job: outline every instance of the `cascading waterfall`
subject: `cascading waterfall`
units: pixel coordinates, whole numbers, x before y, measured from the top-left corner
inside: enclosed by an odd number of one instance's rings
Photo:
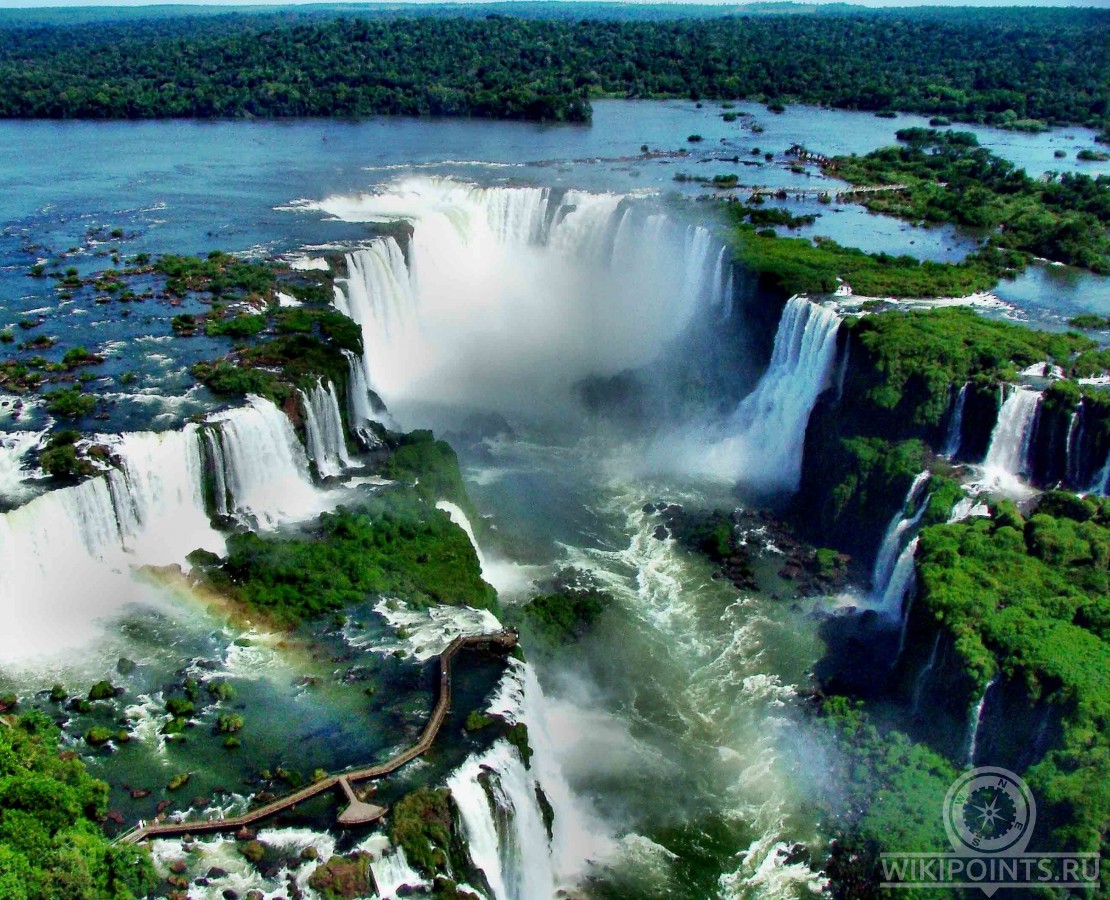
[[[969,383],[965,383],[957,394],[949,425],[944,447],[943,455],[951,459],[957,455],[962,441],[962,431],[964,412]]]
[[[995,675],[988,683],[978,701],[972,708],[969,716],[966,763],[970,768],[976,764],[977,752],[984,710],[988,700],[988,696],[999,680],[999,676]]]
[[[920,493],[931,478],[931,473],[927,470],[918,474],[913,481],[902,506],[892,519],[886,531],[874,564],[871,583],[873,592],[880,596],[884,593],[893,572],[897,558],[903,548],[904,537],[915,529],[923,517],[928,505],[927,501],[920,504],[917,503]],[[907,516],[906,509],[911,511]]]
[[[1110,455],[1109,453],[1107,459],[1103,466],[1095,476],[1092,485],[1088,488],[1088,492],[1097,494],[1101,496],[1107,496],[1110,489]]]
[[[851,350],[851,342],[850,337],[844,342],[844,349],[839,364],[837,378],[837,387],[836,398],[838,403],[843,400],[850,362]]]
[[[0,503],[9,503],[22,497],[25,492],[23,482],[29,473],[25,466],[27,456],[43,439],[45,432],[18,431],[10,433],[0,433]]]
[[[819,396],[829,383],[836,356],[837,336],[840,320],[835,311],[794,296],[788,302],[777,330],[770,366],[752,393],[743,400],[731,418],[728,437],[698,455],[697,467],[726,479],[740,478],[746,484],[766,490],[797,491],[800,480],[805,432],[811,412]]]
[[[139,432],[124,434],[113,449],[121,464],[121,470],[110,470],[106,476],[112,498],[123,547],[141,560],[184,563],[186,554],[199,547],[221,555],[225,549],[224,538],[212,527],[204,497],[204,465],[198,425],[188,424],[182,430],[159,433]]]
[[[335,304],[361,326],[364,339],[364,366],[368,384],[398,416],[414,405],[544,413],[548,418],[577,411],[575,387],[588,378],[605,378],[641,369],[656,361],[698,316],[732,304],[732,275],[726,248],[703,226],[687,225],[623,196],[529,188],[476,188],[444,180],[409,179],[380,194],[326,200],[313,205],[348,221],[409,221],[413,233],[404,250],[395,237],[382,237],[348,256],[348,277],[337,291]]]
[[[482,571],[485,576],[489,568],[469,519],[460,507],[449,501],[440,500],[436,504],[436,508],[447,513],[451,520],[465,532],[477,556]]]
[[[218,428],[214,427],[207,427],[202,430],[205,443],[205,451],[208,462],[208,470],[213,474],[213,485],[212,489],[215,514],[221,517],[228,517],[230,513],[230,494],[226,478],[227,464],[224,456]]]
[[[335,477],[353,466],[347,450],[342,420],[334,387],[329,381],[326,388],[321,381],[308,394],[299,391],[304,415],[308,453],[320,478]]]
[[[349,350],[343,349],[343,353],[348,362],[348,389],[347,396],[349,425],[353,436],[367,449],[374,449],[382,446],[382,442],[370,423],[378,422],[389,425],[388,419],[383,410],[376,410],[374,405],[365,367],[365,362]]]
[[[457,805],[472,861],[484,874],[495,900],[532,900],[554,896],[555,886],[548,837],[536,796],[534,779],[525,768],[515,748],[505,740],[499,740],[486,753],[468,760],[449,780],[448,786]]]
[[[127,580],[117,568],[123,563],[122,541],[108,480],[102,477],[46,493],[22,507],[0,517],[0,604],[5,624],[0,631],[0,661],[9,665],[83,644],[101,631],[95,621],[121,608],[129,596]]]
[[[531,584],[530,568],[502,559],[492,558],[482,550],[470,521],[462,509],[450,501],[438,501],[435,507],[446,512],[453,522],[464,530],[474,549],[478,559],[483,579],[496,588],[500,595],[518,595],[526,590]]]
[[[936,667],[938,660],[938,655],[942,636],[942,632],[938,631],[933,647],[926,665],[919,674],[915,682],[911,706],[911,713],[915,716],[919,714],[924,693],[927,687],[928,681]]]
[[[914,559],[919,542],[919,537],[914,537],[906,546],[898,557],[889,580],[879,600],[879,609],[892,618],[900,617],[901,613],[902,602],[912,586],[915,573]]]
[[[426,880],[408,864],[403,847],[397,847],[371,862],[371,868],[379,896],[383,900],[391,900],[399,895],[399,891],[403,888],[415,889],[426,885]]]
[[[495,900],[526,900],[553,896],[556,888],[576,883],[589,863],[604,858],[614,846],[581,798],[574,797],[561,769],[548,728],[553,716],[533,669],[521,660],[511,660],[489,710],[512,724],[526,722],[532,755],[530,767],[525,769],[515,748],[501,740],[483,755],[471,757],[449,780],[475,866],[483,870]],[[541,792],[554,814],[549,836],[538,797]]]
[[[1029,454],[1041,398],[1040,392],[1019,386],[1012,388],[1001,407],[983,466],[990,481],[1001,486],[1013,485],[1029,470]]]
[[[223,552],[223,537],[210,526],[203,499],[203,469],[197,425],[176,432],[127,434],[113,443],[120,468],[72,486],[51,491],[0,518],[0,603],[6,626],[0,634],[0,661],[15,662],[81,645],[99,633],[99,623],[138,598],[129,574],[131,565],[180,563],[196,547]]]
[[[1086,432],[1086,416],[1084,407],[1081,402],[1070,420],[1066,446],[1065,471],[1064,477],[1066,484],[1077,487],[1081,485],[1085,466],[1083,449]]]
[[[210,421],[219,424],[221,451],[216,462],[223,467],[223,477],[227,487],[230,514],[248,524],[271,528],[280,521],[307,518],[320,510],[320,500],[311,482],[307,458],[288,418],[270,400],[250,395],[246,405],[214,416]]]

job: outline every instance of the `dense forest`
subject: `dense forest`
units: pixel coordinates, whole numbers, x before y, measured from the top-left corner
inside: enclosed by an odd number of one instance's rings
[[[24,25],[0,28],[0,117],[115,118],[412,114],[452,115],[580,122],[590,118],[589,98],[598,96],[754,98],[873,110],[900,109],[1014,126],[1031,123],[1083,123],[1105,128],[1110,110],[1110,13],[1054,10],[1051,18],[1000,13],[996,16],[880,15],[849,12],[832,15],[748,16],[660,21],[577,20],[458,16],[244,15],[143,19],[68,27]]]

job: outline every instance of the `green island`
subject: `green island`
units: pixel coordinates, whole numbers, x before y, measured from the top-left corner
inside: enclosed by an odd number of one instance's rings
[[[636,21],[614,9],[585,7],[572,18],[557,6],[537,13],[521,4],[450,12],[437,8],[422,16],[324,11],[255,15],[119,17],[88,27],[51,16],[30,24],[17,15],[0,22],[0,117],[107,118],[278,116],[448,115],[578,122],[590,121],[590,97],[758,99],[779,112],[792,101],[884,113],[900,110],[1030,130],[1068,122],[1106,129],[1106,11],[1086,10],[960,12],[946,17],[905,10],[880,14],[831,10],[820,14],[683,17],[681,7],[664,19]]]
[[[862,296],[915,298],[956,297],[986,291],[1002,279],[1016,276],[1037,257],[1103,274],[1110,272],[1110,177],[1068,173],[1044,179],[1034,179],[1008,161],[980,146],[972,133],[916,128],[897,131],[898,146],[880,149],[860,157],[837,157],[823,161],[823,171],[854,186],[899,185],[897,189],[872,192],[844,192],[841,197],[876,212],[921,224],[949,223],[985,237],[983,245],[958,264],[921,261],[909,255],[872,254],[822,238],[780,237],[771,226],[804,224],[793,216],[761,217],[763,211],[745,204],[724,204],[732,225],[730,235],[736,259],[762,276],[768,283],[788,293],[830,293],[845,283]],[[1072,324],[1080,328],[1099,327],[1089,318]]]

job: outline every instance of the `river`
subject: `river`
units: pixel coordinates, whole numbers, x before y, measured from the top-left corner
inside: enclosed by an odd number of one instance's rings
[[[791,308],[776,332],[779,311],[742,279],[732,281],[706,208],[686,201],[706,188],[674,181],[675,172],[739,172],[744,183],[802,190],[824,181],[817,172],[795,173],[783,152],[796,141],[822,153],[867,152],[920,120],[794,107],[777,116],[749,103],[733,108],[751,114],[726,123],[715,104],[600,101],[591,127],[425,120],[168,123],[0,123],[0,182],[7,200],[0,242],[0,306],[8,320],[43,315],[61,350],[78,342],[109,353],[97,388],[115,399],[102,431],[172,431],[128,446],[137,468],[165,475],[134,495],[175,496],[183,516],[197,513],[187,478],[173,484],[160,454],[173,452],[185,419],[221,407],[186,375],[189,363],[215,354],[215,339],[173,340],[167,320],[182,309],[145,304],[128,313],[66,301],[26,273],[35,260],[74,246],[66,264],[86,273],[107,266],[105,229],[119,229],[122,254],[211,251],[313,258],[325,247],[350,251],[353,271],[342,302],[365,330],[367,375],[402,427],[434,427],[458,447],[468,489],[487,523],[476,530],[487,576],[508,604],[526,599],[531,583],[569,566],[589,574],[616,599],[586,639],[500,674],[487,662],[462,663],[452,723],[442,749],[385,788],[386,801],[423,782],[450,782],[497,898],[524,899],[558,886],[588,897],[803,897],[820,890],[824,753],[795,697],[824,651],[818,624],[852,597],[798,598],[776,574],[783,552],[760,527],[749,529],[761,572],[760,588],[740,591],[658,529],[661,519],[644,505],[674,502],[688,508],[756,506],[767,491],[791,488],[808,410],[831,376],[835,320]],[[6,601],[24,639],[0,645],[0,686],[26,696],[58,682],[79,690],[108,675],[126,691],[117,705],[73,716],[66,737],[112,785],[112,806],[127,820],[151,815],[154,800],[141,792],[188,770],[193,777],[171,808],[240,809],[260,769],[340,769],[405,745],[428,712],[431,671],[425,660],[457,632],[491,624],[478,613],[361,608],[343,622],[281,638],[258,628],[230,627],[185,585],[158,573],[125,578],[131,562],[174,563],[211,534],[142,515],[117,556],[58,572],[57,529],[27,543]],[[242,489],[242,513],[281,529],[374,485],[313,486],[305,458],[267,409],[217,415],[224,448],[241,439],[244,470],[285,479]],[[182,744],[159,735],[165,691],[187,678],[230,681],[247,713],[250,742],[239,755],[201,737]],[[921,229],[852,208],[832,208],[809,230],[849,244],[956,260],[976,244],[951,229]],[[1050,324],[1077,310],[1110,313],[1105,280],[1068,272],[1062,307],[1043,300],[1051,269],[998,289],[1014,316]],[[460,727],[467,711],[485,705],[528,720],[538,755],[532,772]],[[1052,154],[1089,143],[1086,132],[1021,135],[976,128],[983,143],[1033,171],[1084,165]],[[269,836],[273,845],[333,847],[323,803]],[[408,265],[389,269],[381,241],[368,244],[374,222],[400,217],[416,223]],[[217,839],[190,866],[194,876],[217,863],[232,873],[189,894],[214,897],[253,878]],[[91,754],[79,740],[85,727],[129,718],[131,743]],[[498,774],[510,824],[487,822],[478,780],[482,764]],[[546,791],[557,815],[550,851],[535,846],[534,781]],[[66,520],[67,505],[38,520],[38,505],[9,514],[12,535]],[[37,493],[16,464],[0,470],[8,507]],[[47,424],[40,409],[11,422],[6,405],[0,414],[10,444]],[[777,154],[757,167],[722,161],[757,147]],[[34,616],[16,615],[20,601],[48,589],[51,595]],[[263,885],[275,897],[285,876],[275,869]],[[791,208],[818,209],[814,200],[790,199]],[[156,851],[167,862],[177,850],[164,842]],[[224,706],[201,716],[208,729]]]

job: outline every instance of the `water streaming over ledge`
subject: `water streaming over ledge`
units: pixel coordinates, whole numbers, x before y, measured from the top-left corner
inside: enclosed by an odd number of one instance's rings
[[[245,406],[211,416],[204,425],[190,424],[175,432],[132,432],[121,436],[101,436],[117,463],[100,475],[71,486],[53,490],[0,517],[0,609],[7,625],[0,637],[0,660],[11,665],[45,654],[57,655],[97,637],[106,622],[132,602],[146,602],[148,594],[130,576],[135,566],[184,564],[186,555],[198,548],[221,554],[225,548],[223,535],[212,526],[212,515],[227,515],[253,527],[271,527],[284,521],[306,518],[322,510],[325,502],[311,480],[308,459],[287,417],[268,400],[251,396]],[[335,393],[323,392],[332,406]]]
[[[800,297],[793,297],[788,302],[778,326],[770,365],[753,392],[743,400],[722,429],[725,434],[707,448],[693,470],[728,480],[736,479],[763,490],[796,491],[800,482],[805,433],[811,412],[820,394],[829,386],[836,359],[839,317],[834,310],[820,306]]]
[[[336,294],[336,306],[362,325],[367,381],[395,414],[416,402],[526,412],[542,407],[547,415],[565,414],[582,379],[610,377],[653,364],[699,316],[726,317],[733,304],[733,280],[725,246],[704,226],[686,224],[652,206],[620,195],[530,188],[483,188],[427,178],[402,181],[379,194],[330,198],[313,205],[346,221],[405,221],[411,225],[411,238],[382,237],[347,255],[348,277]]]

